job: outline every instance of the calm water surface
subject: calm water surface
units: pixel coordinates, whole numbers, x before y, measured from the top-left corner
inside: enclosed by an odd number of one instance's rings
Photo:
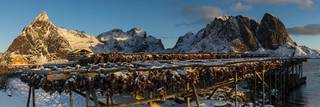
[[[304,76],[308,77],[307,78],[307,84],[300,87],[296,89],[290,93],[290,97],[288,102],[288,106],[291,107],[320,107],[320,59],[309,59],[308,62],[304,63],[303,68],[304,72]]]

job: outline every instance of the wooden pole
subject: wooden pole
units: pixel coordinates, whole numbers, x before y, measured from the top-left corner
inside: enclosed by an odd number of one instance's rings
[[[32,97],[33,103],[33,107],[36,107],[35,104],[36,106],[35,101],[35,90],[33,86],[32,88]]]
[[[33,87],[29,86],[28,98],[27,103],[27,107],[29,107],[30,103],[30,100],[32,88]]]
[[[197,107],[200,107],[200,102],[197,92],[196,88],[194,84],[192,84],[193,93],[196,99]]]
[[[86,91],[86,107],[89,107],[89,98],[90,96],[89,91]]]
[[[235,77],[235,83],[234,81],[235,89],[235,107],[237,107],[237,80],[238,82],[237,77],[238,79],[237,75],[237,71],[236,70]]]
[[[264,71],[263,69],[262,76],[262,89],[263,87],[262,92],[263,90],[262,94],[263,100],[262,98],[263,101],[262,106],[266,105],[265,104],[265,83],[264,85],[265,81],[264,82],[265,78]]]
[[[152,91],[150,91],[149,94],[149,98],[152,99],[153,95]],[[154,102],[149,102],[148,105],[150,107],[152,107],[152,103]]]
[[[217,90],[219,88],[215,88],[212,92],[207,99],[210,100]]]
[[[110,95],[106,94],[106,105],[109,105],[109,96]]]
[[[70,89],[69,96],[70,107],[73,107],[73,100],[72,91]]]
[[[255,80],[257,80],[256,71],[254,71],[254,102],[253,100],[254,104],[254,107],[256,106],[256,85],[257,81]]]
[[[269,88],[269,103],[271,106],[272,102],[272,88],[274,87],[271,87],[275,85],[272,85],[272,75],[271,74],[275,75],[274,74],[274,70],[272,70],[272,72],[268,74],[268,78]]]
[[[187,107],[191,107],[190,97],[188,95],[186,99],[187,101]],[[190,89],[190,85],[188,81],[187,83],[187,91],[191,90]]]
[[[95,107],[100,107],[99,102],[97,98],[96,93],[93,88],[91,91],[91,95],[92,94],[94,99]]]

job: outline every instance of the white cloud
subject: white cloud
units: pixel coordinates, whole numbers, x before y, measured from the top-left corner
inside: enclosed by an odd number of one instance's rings
[[[224,11],[221,9],[220,8],[211,6],[212,7],[185,7],[183,10],[183,14],[189,16],[194,16],[192,17],[197,19],[197,20],[191,24],[206,24],[212,21],[215,17],[224,15]]]
[[[249,3],[257,3],[262,4],[260,3],[266,4],[270,4],[274,5],[281,4],[296,4],[301,6],[305,8],[309,8],[313,7],[315,2],[313,1],[315,0],[245,0]]]
[[[320,24],[308,24],[304,26],[302,26],[289,28],[287,29],[290,34],[297,35],[320,35]]]
[[[233,7],[234,10],[238,12],[241,11],[247,11],[251,9],[251,6],[247,4],[243,4],[242,2],[237,2]]]

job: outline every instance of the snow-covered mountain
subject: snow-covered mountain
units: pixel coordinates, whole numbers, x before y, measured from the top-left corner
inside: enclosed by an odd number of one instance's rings
[[[189,32],[179,38],[175,46],[171,49],[165,49],[160,39],[159,39],[147,34],[143,29],[134,28],[126,32],[125,32],[120,29],[114,29],[110,31],[102,33],[96,37],[92,36],[80,31],[69,30],[61,27],[57,27],[50,21],[46,12],[41,12],[34,20],[34,21],[25,27],[22,32],[13,42],[7,50],[8,55],[12,53],[25,55],[34,56],[33,60],[39,60],[40,57],[43,63],[43,58],[50,61],[53,60],[66,58],[67,53],[77,49],[90,49],[94,52],[99,53],[122,52],[129,53],[149,52],[151,53],[164,52],[243,52],[266,53],[277,56],[316,56],[318,51],[312,50],[306,47],[300,47],[290,38],[284,25],[278,18],[266,13],[260,23],[259,23],[254,20],[247,17],[239,16],[225,16],[217,17],[209,24],[207,26],[196,33]]]
[[[94,52],[98,53],[119,52],[133,53],[140,52],[159,52],[165,49],[160,39],[156,39],[155,37],[146,35],[146,32],[141,29],[133,28],[127,32],[117,29],[107,32],[101,34],[97,37],[90,35],[80,31],[71,30],[60,27],[56,27],[50,20],[46,12],[42,11],[34,20],[31,24],[27,25],[22,31],[22,32],[12,43],[8,48],[7,53],[21,54],[27,56],[31,56],[31,62],[35,63],[41,58],[42,63],[44,59],[50,61],[62,59],[66,58],[68,53],[77,49],[90,49]]]
[[[130,30],[126,32],[125,32],[120,29],[114,29],[112,30],[101,34],[97,36],[98,40],[99,40],[104,43],[103,45],[99,45],[95,48],[100,52],[108,53],[113,52],[122,52],[129,53],[148,52],[153,53],[160,52],[164,50],[164,47],[160,39],[156,39],[155,37],[149,35],[148,37],[147,33],[144,30],[136,28],[134,28]]]
[[[46,12],[42,11],[34,20],[31,24],[27,25],[22,31],[22,32],[12,43],[9,47],[7,51],[9,53],[13,53],[13,52],[18,54],[34,56],[45,56],[47,60],[50,60],[61,59],[65,58],[66,54],[67,53],[74,50],[74,49],[85,48],[89,49],[94,47],[95,46],[100,43],[96,38],[85,33],[71,30],[68,30],[64,28],[57,27],[50,21],[48,16]]]
[[[250,52],[269,53],[276,56],[302,56],[307,55],[289,36],[285,27],[281,21],[276,17],[275,17],[270,14],[266,13],[260,23],[247,17],[239,16],[226,16],[216,17],[212,22],[195,34],[190,32],[179,38],[177,42],[172,51],[177,52]]]
[[[310,48],[306,46],[300,46],[303,51],[306,52],[308,57],[313,58],[320,58],[320,50]]]

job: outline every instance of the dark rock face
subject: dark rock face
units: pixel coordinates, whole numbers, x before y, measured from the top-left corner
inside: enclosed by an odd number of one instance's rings
[[[255,31],[256,31],[258,25],[260,25],[253,20],[251,20],[245,17],[239,16],[235,18],[237,18],[237,19],[240,32],[240,37],[242,40],[244,44],[245,45],[246,45],[249,51],[254,51],[258,49],[258,46],[257,41],[255,37],[256,33]]]
[[[24,28],[21,35],[18,36],[9,47],[7,51],[8,53],[15,52],[20,54],[29,55],[33,55],[37,56],[44,55],[48,55],[52,53],[58,56],[64,56],[65,53],[70,50],[71,47],[67,40],[66,40],[61,36],[58,33],[57,29],[52,23],[45,12],[41,12],[39,16],[29,25]]]
[[[261,44],[263,48],[268,49],[274,50],[278,48],[280,46],[284,44],[289,43],[295,44],[291,38],[290,38],[286,29],[284,25],[279,19],[275,17],[270,14],[266,13],[261,21],[261,23],[257,32],[257,38]]]

